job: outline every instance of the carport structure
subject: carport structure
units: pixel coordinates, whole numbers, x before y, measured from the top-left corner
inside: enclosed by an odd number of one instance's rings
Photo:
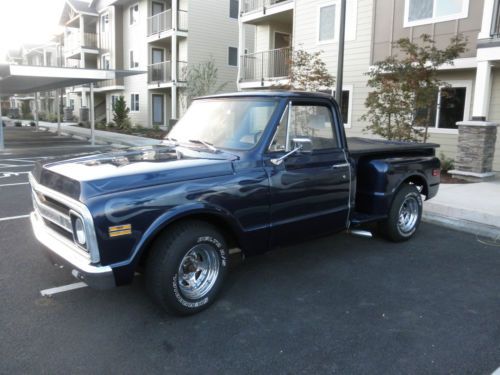
[[[35,93],[35,116],[36,128],[38,131],[38,92],[58,90],[63,88],[75,86],[86,85],[90,85],[90,111],[91,133],[91,141],[93,146],[95,141],[94,136],[95,125],[94,104],[94,83],[104,80],[115,79],[138,74],[144,74],[144,71],[90,69],[58,67],[39,66],[0,64],[0,95],[7,95]],[[59,104],[60,96],[58,93],[57,97],[58,135],[60,131],[60,115]],[[0,126],[0,150],[4,150],[4,143],[3,126]]]

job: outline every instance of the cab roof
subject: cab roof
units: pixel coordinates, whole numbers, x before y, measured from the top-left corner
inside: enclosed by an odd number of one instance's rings
[[[261,90],[259,91],[246,91],[229,93],[210,95],[197,98],[196,99],[224,98],[231,97],[278,97],[282,98],[293,97],[299,97],[322,98],[333,99],[331,95],[323,93],[317,92],[298,91],[276,90],[271,91],[265,90]]]

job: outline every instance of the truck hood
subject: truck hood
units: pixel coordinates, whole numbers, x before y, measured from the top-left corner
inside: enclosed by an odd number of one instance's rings
[[[83,202],[95,196],[126,190],[176,182],[234,174],[232,162],[238,158],[225,152],[211,153],[180,147],[175,148],[161,145],[136,148],[60,161],[54,160],[37,163],[32,174],[38,183]]]

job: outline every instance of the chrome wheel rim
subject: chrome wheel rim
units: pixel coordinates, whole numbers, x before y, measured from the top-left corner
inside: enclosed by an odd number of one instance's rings
[[[184,297],[195,300],[203,297],[212,289],[217,279],[219,272],[219,256],[216,249],[209,245],[203,244],[199,244],[190,249],[183,258],[178,269],[178,278],[177,282],[180,291]]]
[[[419,212],[419,203],[416,197],[412,196],[408,196],[405,200],[401,206],[399,212],[398,227],[401,233],[409,233],[414,229],[416,224],[418,220]]]

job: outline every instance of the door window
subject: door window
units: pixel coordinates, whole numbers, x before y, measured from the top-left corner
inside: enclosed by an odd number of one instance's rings
[[[331,111],[327,106],[319,105],[292,105],[288,110],[288,116],[283,116],[274,139],[270,147],[270,151],[277,151],[284,148],[288,151],[293,149],[293,138],[307,138],[312,141],[313,151],[338,148],[338,140],[333,128],[333,119]],[[283,130],[286,126],[286,131]]]

